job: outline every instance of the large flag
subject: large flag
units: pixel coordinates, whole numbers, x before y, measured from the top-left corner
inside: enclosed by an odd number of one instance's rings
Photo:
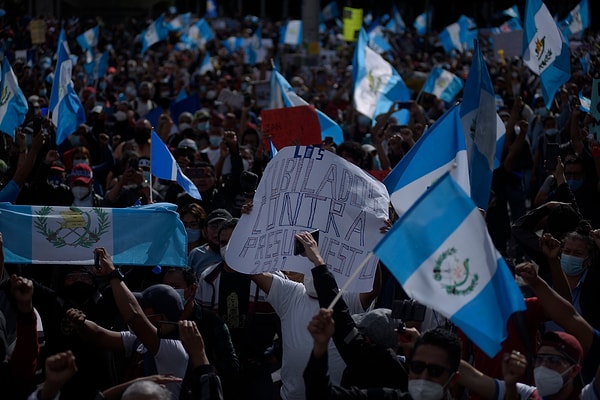
[[[404,82],[396,70],[381,56],[367,46],[367,35],[363,28],[359,33],[358,40],[355,49],[354,59],[357,70],[355,76],[353,98],[356,110],[362,114],[372,119],[378,115],[387,112],[394,101],[408,101],[410,98],[410,93]]]
[[[401,33],[405,32],[406,28],[405,23],[396,5],[394,3],[392,6],[392,10],[390,19],[385,23],[385,28],[395,33]]]
[[[58,48],[58,56],[57,61],[49,105],[49,108],[52,112],[52,121],[56,129],[56,144],[60,145],[70,135],[76,130],[79,125],[85,123],[86,119],[86,114],[82,104],[74,89],[72,79],[72,66],[73,62],[69,55],[68,49],[65,41],[59,41]]]
[[[452,102],[456,96],[463,88],[463,81],[456,75],[446,70],[436,66],[432,70],[422,89],[423,92],[429,93],[448,103]]]
[[[570,38],[568,37],[579,35],[590,26],[590,14],[588,0],[582,0],[569,14],[564,20],[560,21],[558,25],[560,28],[565,38]]]
[[[16,77],[6,56],[4,58],[1,74],[0,89],[0,131],[4,132],[15,139],[15,129],[24,122],[28,109],[28,105],[27,100],[20,88]]]
[[[0,203],[1,218],[0,227],[4,240],[5,262],[21,264],[60,264],[93,265],[93,248],[104,247],[113,257],[113,262],[118,265],[143,265],[154,266],[158,264],[173,266],[187,266],[187,240],[184,226],[177,214],[175,205],[167,203],[158,203],[145,206],[126,208],[109,208],[34,206],[17,206],[6,203]]]
[[[532,72],[540,76],[543,96],[547,109],[551,109],[554,97],[560,86],[570,80],[570,54],[568,46],[564,41],[560,32],[545,4],[540,0],[527,0],[525,17],[524,48],[523,60]]]
[[[411,298],[441,313],[460,328],[468,337],[490,357],[495,356],[501,348],[501,343],[507,336],[506,324],[512,313],[526,309],[523,297],[506,263],[493,245],[484,219],[475,205],[451,177],[446,172],[415,204],[407,213],[400,218],[374,249],[375,254],[382,260]]]
[[[216,1],[214,0],[207,0],[206,3],[206,10],[205,17],[208,18],[217,18],[218,16]]]
[[[476,41],[475,52],[470,70],[464,89],[463,101],[460,106],[460,111],[469,163],[469,172],[471,191],[471,197],[478,207],[487,210],[492,179],[492,172],[499,164],[500,157],[496,160],[497,150],[501,151],[505,130],[502,121],[496,112],[495,95],[493,85],[478,43]],[[498,132],[499,127],[503,128]]]
[[[439,34],[439,39],[445,51],[448,52],[455,50],[462,52],[466,49],[473,49],[473,43],[477,36],[477,27],[474,20],[463,15],[461,15],[457,22],[449,25]]]
[[[301,20],[290,20],[285,24],[281,27],[280,34],[280,44],[297,45],[302,44],[303,36],[303,26]]]
[[[95,26],[81,34],[76,38],[78,44],[84,51],[92,49],[97,46],[99,37],[99,26]]]
[[[271,77],[271,90],[270,109],[287,107],[302,106],[309,105],[306,101],[296,94],[287,80],[275,69],[273,69]],[[317,109],[317,116],[319,120],[319,124],[321,129],[321,134],[323,139],[328,136],[332,137],[334,142],[338,144],[342,143],[344,141],[343,134],[341,127],[325,114],[321,111]]]
[[[458,106],[453,106],[430,127],[425,131],[423,135],[387,176],[383,182],[388,190],[392,204],[399,215],[405,213],[419,197],[423,193],[448,170],[466,193],[470,193],[468,164],[465,140]]]
[[[166,39],[168,36],[168,30],[165,23],[164,19],[164,15],[162,15],[151,23],[146,30],[141,33],[142,44],[142,48],[141,53],[143,54],[154,44]]]
[[[175,181],[191,196],[196,199],[201,200],[201,196],[196,186],[190,179],[185,176],[168,148],[154,130],[152,133],[151,146],[151,171],[153,175],[159,178],[171,181]]]

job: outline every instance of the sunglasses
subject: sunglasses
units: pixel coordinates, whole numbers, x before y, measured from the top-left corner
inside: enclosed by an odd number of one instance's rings
[[[435,378],[441,377],[443,373],[447,371],[447,372],[452,373],[451,369],[446,367],[434,364],[428,364],[424,362],[420,361],[411,361],[408,365],[411,372],[416,374],[420,374],[427,370],[428,376]]]

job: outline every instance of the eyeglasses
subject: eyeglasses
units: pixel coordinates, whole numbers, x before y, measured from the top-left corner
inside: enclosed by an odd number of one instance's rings
[[[433,378],[439,377],[446,371],[450,373],[453,371],[449,368],[434,364],[428,364],[424,362],[420,361],[411,361],[408,365],[411,372],[418,374],[422,374],[426,369],[429,376]]]
[[[571,360],[566,357],[560,355],[554,354],[537,354],[535,357],[535,366],[545,365],[551,368],[555,368],[573,364]]]

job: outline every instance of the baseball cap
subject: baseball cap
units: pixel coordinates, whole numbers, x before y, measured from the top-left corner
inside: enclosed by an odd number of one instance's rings
[[[383,308],[378,308],[364,313],[351,315],[360,333],[367,337],[373,342],[387,348],[396,348],[398,345],[398,338],[395,330],[398,325],[397,321],[391,317],[391,309]]]
[[[135,292],[134,295],[142,308],[152,308],[156,314],[164,314],[167,320],[174,322],[179,321],[183,308],[183,304],[181,298],[176,290],[168,285],[160,284],[150,286],[141,292]]]
[[[93,173],[91,167],[85,163],[81,163],[74,166],[71,172],[70,176],[70,180],[71,184],[77,182],[81,182],[87,185],[90,183],[93,177]]]
[[[197,145],[194,140],[187,138],[182,140],[181,140],[177,146],[178,149],[191,149],[195,151],[199,150],[198,149]]]
[[[228,221],[232,219],[233,218],[231,214],[226,210],[224,209],[216,209],[209,213],[209,214],[207,218],[207,224],[210,224],[217,221]]]
[[[583,357],[583,350],[581,345],[577,339],[573,335],[560,331],[548,331],[543,336],[540,346],[549,346],[560,352],[567,358],[577,364],[581,364]]]

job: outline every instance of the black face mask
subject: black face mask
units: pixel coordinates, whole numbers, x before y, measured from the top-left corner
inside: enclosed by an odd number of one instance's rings
[[[134,139],[137,144],[141,145],[147,142],[150,138],[151,133],[149,130],[142,128],[143,129],[136,128],[134,131]]]
[[[84,304],[91,300],[95,291],[95,287],[86,283],[82,282],[76,282],[68,286],[64,287],[63,291],[63,295],[66,299],[75,304]]]

